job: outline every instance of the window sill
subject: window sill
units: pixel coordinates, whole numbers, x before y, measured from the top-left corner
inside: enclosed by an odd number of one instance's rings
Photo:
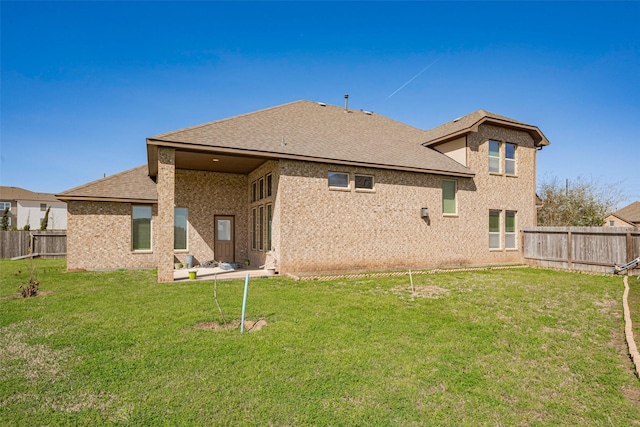
[[[443,217],[454,218],[458,218],[459,216],[456,212],[456,214],[447,213],[443,213],[442,215]]]
[[[505,248],[505,251],[508,252],[517,252],[520,250],[517,248]]]
[[[489,248],[490,252],[502,252],[504,251],[503,248]]]
[[[174,249],[174,253],[181,254],[185,253],[189,253],[189,250],[187,249]]]
[[[134,250],[130,252],[133,254],[152,254],[153,252],[153,250]]]
[[[331,191],[335,191],[350,192],[351,190],[351,188],[347,187],[348,188],[340,187],[331,187],[330,185],[329,190]]]
[[[360,193],[374,193],[377,191],[374,189],[355,189],[355,192]]]

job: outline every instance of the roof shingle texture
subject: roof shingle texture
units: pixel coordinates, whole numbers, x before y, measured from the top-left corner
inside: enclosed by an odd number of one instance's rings
[[[18,187],[0,186],[0,200],[7,201],[16,201],[20,200],[29,201],[37,201],[46,202],[44,201],[54,202],[58,201],[54,194],[48,193],[42,193],[34,192]]]
[[[628,222],[633,223],[640,223],[640,201],[636,201],[612,214]]]
[[[522,125],[526,126],[526,124],[507,117],[488,112],[484,110],[478,110],[474,112],[426,131],[425,132],[426,141],[433,141],[451,135],[469,128],[473,126],[484,118],[491,118],[505,122],[509,122],[515,125]]]
[[[344,161],[391,167],[407,168],[446,173],[474,175],[469,169],[437,151],[420,145],[427,141],[424,131],[379,115],[356,110],[345,112],[344,108],[307,101],[297,101],[291,103],[163,134],[148,138],[155,141],[178,143],[200,146],[226,148],[258,152],[305,157],[317,161]]]
[[[77,197],[90,199],[95,198],[143,200],[155,201],[157,198],[156,183],[148,176],[148,165],[143,165],[138,167],[73,188],[57,195],[58,198],[63,199],[70,197]]]

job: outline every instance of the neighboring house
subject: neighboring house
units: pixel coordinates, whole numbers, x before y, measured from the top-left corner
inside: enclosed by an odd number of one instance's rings
[[[519,228],[536,225],[536,151],[549,143],[539,128],[480,110],[426,132],[373,113],[306,101],[299,101],[147,138],[148,164],[67,191],[56,196],[68,203],[69,219],[67,264],[69,269],[158,267],[158,281],[172,281],[174,261],[183,262],[189,253],[199,262],[210,260],[241,262],[247,258],[252,265],[274,264],[280,273],[346,271],[523,262]]]
[[[21,230],[28,224],[31,230],[38,230],[41,226],[41,220],[43,219],[48,208],[50,208],[47,230],[63,230],[67,228],[67,204],[58,200],[54,194],[34,192],[17,187],[0,186],[0,216],[3,215],[5,208],[9,207],[8,217],[10,229],[16,228]]]
[[[605,218],[605,226],[622,227],[635,227],[640,226],[640,201],[637,201],[611,214]]]

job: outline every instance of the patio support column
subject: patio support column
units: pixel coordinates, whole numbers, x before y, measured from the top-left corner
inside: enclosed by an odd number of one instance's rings
[[[164,147],[158,147],[158,161],[157,184],[158,205],[157,228],[155,233],[157,241],[155,245],[157,253],[158,273],[158,282],[172,282],[174,278],[174,218],[175,196],[175,149]]]

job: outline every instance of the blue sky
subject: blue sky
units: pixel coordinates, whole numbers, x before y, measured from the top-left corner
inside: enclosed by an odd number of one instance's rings
[[[301,99],[342,105],[345,92],[352,108],[369,110],[425,130],[481,108],[538,126],[553,144],[538,153],[538,180],[592,178],[609,183],[621,182],[629,197],[623,204],[640,199],[639,145],[640,99],[640,2],[232,2],[1,2],[1,116],[0,179],[2,184],[53,194],[146,163],[145,137]]]

